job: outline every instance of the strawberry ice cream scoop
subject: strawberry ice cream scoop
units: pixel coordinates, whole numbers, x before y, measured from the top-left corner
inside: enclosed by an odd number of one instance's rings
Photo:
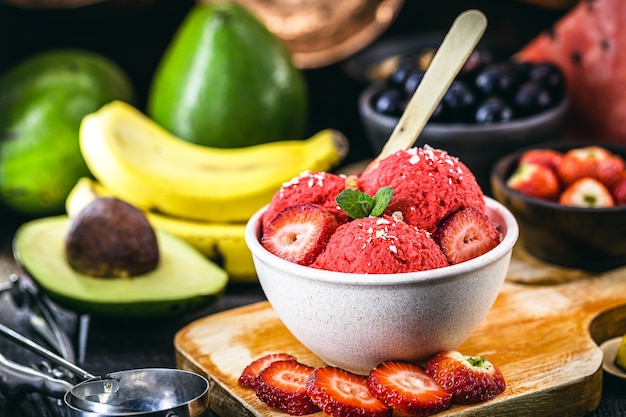
[[[389,186],[393,189],[394,194],[384,213],[390,215],[395,212],[401,212],[406,223],[433,232],[439,222],[453,212],[463,207],[475,207],[484,213],[485,207],[482,190],[470,170],[457,158],[444,151],[426,146],[422,148],[415,148],[399,151],[379,161],[374,161],[359,178],[360,189],[367,194],[374,194],[380,187]]]
[[[410,272],[433,269],[447,266],[448,262],[440,248],[425,230],[409,225],[390,216],[368,217],[353,220],[338,227],[329,239],[325,251],[320,254],[311,266],[315,268],[341,272],[374,274]]]
[[[316,204],[325,208],[337,217],[338,223],[345,223],[349,219],[346,213],[339,208],[335,200],[336,196],[348,186],[350,178],[344,175],[338,175],[326,172],[317,172],[305,171],[298,176],[283,184],[281,188],[274,196],[269,206],[262,219],[263,230],[266,230],[267,226],[278,213],[287,207],[302,204]]]

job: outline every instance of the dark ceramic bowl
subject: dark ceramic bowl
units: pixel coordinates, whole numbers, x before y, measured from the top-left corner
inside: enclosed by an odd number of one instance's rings
[[[495,123],[487,125],[480,125],[461,123],[427,123],[417,140],[415,145],[422,146],[427,144],[433,147],[445,150],[450,154],[459,158],[474,174],[485,193],[492,194],[490,187],[490,173],[493,166],[498,159],[520,148],[557,140],[561,137],[568,107],[568,100],[563,100],[559,106],[537,115],[504,123]],[[399,118],[381,114],[375,111],[372,105],[372,97],[385,86],[383,82],[376,82],[367,87],[359,97],[359,112],[367,135],[374,152],[379,153],[398,122]]]
[[[568,104],[567,100],[558,107],[535,116],[500,124],[480,125],[461,123],[428,123],[415,143],[420,146],[425,144],[448,151],[452,155],[459,157],[472,171],[485,192],[491,194],[489,177],[491,169],[496,160],[513,151],[524,147],[559,139],[564,125]],[[445,34],[436,32],[403,37],[392,38],[380,41],[348,60],[344,66],[345,71],[354,78],[364,82],[365,87],[359,98],[358,106],[361,119],[372,150],[376,153],[380,151],[400,118],[379,114],[371,106],[372,97],[383,87],[384,79],[378,71],[374,71],[381,63],[398,56],[414,56],[426,50],[435,50],[442,42]],[[502,62],[512,54],[492,39],[483,38],[478,45],[489,51],[496,62]]]
[[[609,270],[626,264],[626,206],[617,206],[609,208],[586,208],[572,207],[527,196],[513,190],[506,186],[506,181],[515,168],[523,150],[519,150],[500,159],[494,166],[491,177],[491,185],[495,198],[511,210],[517,219],[520,227],[520,242],[527,252],[539,259],[557,265],[597,272]],[[596,141],[563,141],[558,143],[544,144],[535,148],[548,148],[563,151],[576,147],[598,144],[626,158],[626,144],[603,143]]]

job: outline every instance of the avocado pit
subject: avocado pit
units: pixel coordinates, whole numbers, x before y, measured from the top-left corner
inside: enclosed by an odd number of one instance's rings
[[[157,238],[154,229],[140,210],[125,201],[110,197],[104,197],[96,199],[83,208],[70,222],[65,242],[66,256],[69,265],[76,271],[89,276],[104,278],[115,278],[130,277],[145,274],[156,269],[159,263],[159,250]]]

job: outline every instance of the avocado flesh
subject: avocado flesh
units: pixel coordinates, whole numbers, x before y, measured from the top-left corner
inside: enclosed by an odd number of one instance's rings
[[[16,232],[13,243],[14,256],[26,273],[36,281],[52,299],[67,307],[82,313],[98,315],[141,318],[187,312],[205,305],[218,297],[224,290],[228,280],[227,273],[206,258],[187,243],[169,234],[156,230],[161,254],[160,262],[156,269],[145,274],[129,278],[98,278],[79,273],[70,267],[65,255],[65,239],[70,219],[65,215],[37,219],[23,224]]]

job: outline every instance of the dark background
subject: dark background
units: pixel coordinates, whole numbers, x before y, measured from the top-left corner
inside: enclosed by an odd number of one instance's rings
[[[130,76],[136,89],[139,107],[143,106],[154,70],[173,34],[193,2],[188,0],[162,0],[146,1],[115,0],[77,9],[45,10],[20,9],[0,4],[0,72],[34,53],[58,47],[79,47],[102,53],[117,62]],[[406,36],[433,31],[446,31],[459,13],[470,8],[478,8],[488,16],[489,24],[485,37],[514,52],[543,29],[548,28],[565,10],[538,7],[518,0],[485,0],[481,1],[451,0],[426,1],[422,0],[407,0],[393,25],[379,39]],[[325,128],[335,128],[345,133],[353,143],[346,164],[371,155],[358,119],[357,96],[364,86],[347,75],[343,68],[343,61],[327,67],[305,71],[310,87],[311,114],[310,133]]]
[[[186,0],[129,1],[115,0],[92,6],[69,10],[45,10],[23,9],[0,3],[0,72],[35,53],[57,47],[79,47],[102,53],[117,62],[130,76],[136,89],[139,107],[143,108],[153,72],[167,44],[193,2]],[[175,367],[172,340],[176,331],[196,318],[264,299],[259,285],[230,285],[226,294],[216,303],[187,316],[136,323],[91,319],[86,361],[80,365],[92,373],[99,374],[124,369],[147,367]],[[380,40],[435,31],[445,31],[459,13],[469,8],[478,8],[487,15],[490,22],[484,39],[493,40],[513,53],[541,31],[548,27],[567,10],[544,8],[516,0],[487,0],[481,1],[459,0],[407,0],[395,23],[381,36]],[[349,76],[344,69],[344,61],[326,67],[305,71],[310,90],[310,133],[326,128],[335,128],[345,133],[352,143],[346,164],[373,156],[358,117],[357,99],[365,84]],[[0,395],[0,416],[54,416],[60,413],[58,408],[35,394],[8,400]],[[606,376],[602,403],[593,416],[611,416],[626,415],[624,384]],[[13,268],[9,257],[11,235],[20,220],[3,215],[0,229],[4,259],[0,266],[1,282]],[[23,312],[6,297],[0,297],[0,321],[17,329],[30,336]],[[0,339],[0,352],[15,360],[31,361],[35,359],[13,344]],[[71,311],[59,310],[58,314],[70,336],[75,337],[77,318]]]

